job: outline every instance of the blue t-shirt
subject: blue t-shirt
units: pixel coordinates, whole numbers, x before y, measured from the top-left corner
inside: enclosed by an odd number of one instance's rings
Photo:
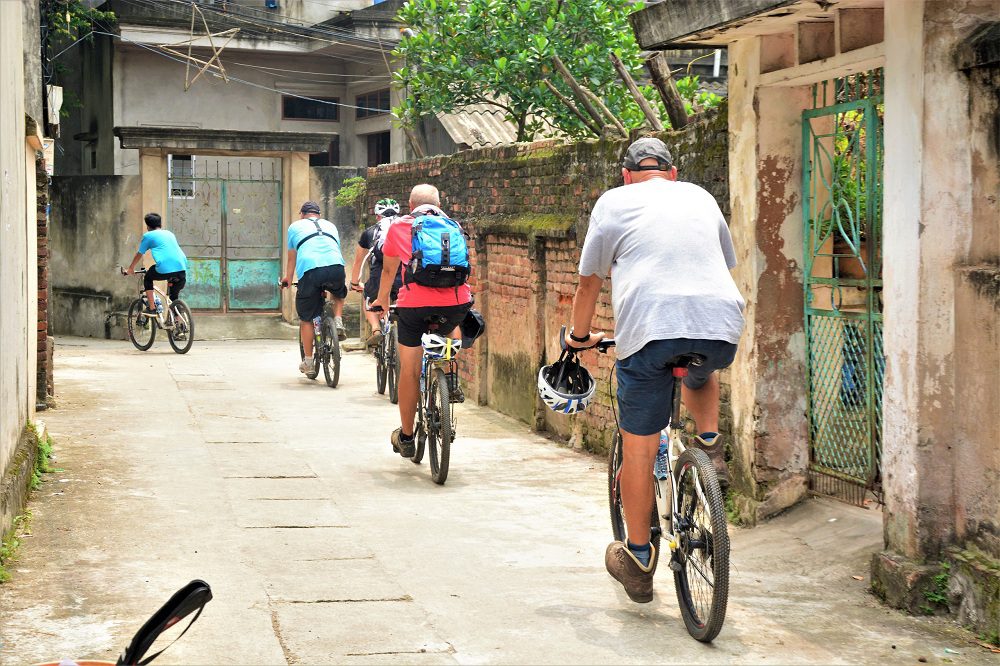
[[[312,221],[316,219],[325,235],[318,235],[306,241],[297,249],[296,264],[296,274],[300,278],[309,270],[319,267],[335,265],[345,265],[341,250],[338,230],[333,223],[324,219],[314,218],[307,218],[296,221],[289,226],[287,238],[288,250],[296,250],[297,245],[308,236],[317,232],[316,224]]]
[[[152,255],[157,271],[162,274],[187,270],[187,259],[180,247],[173,233],[162,228],[144,233],[138,250],[140,254],[150,251]]]

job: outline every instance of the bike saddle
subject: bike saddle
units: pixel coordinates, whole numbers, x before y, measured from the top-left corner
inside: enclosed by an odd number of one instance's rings
[[[704,364],[707,359],[704,355],[696,353],[680,354],[671,360],[666,364],[671,367],[679,367],[700,366]]]
[[[180,278],[176,277],[172,277],[167,280],[167,283],[172,285],[180,282]]]
[[[446,316],[438,314],[434,314],[423,318],[423,322],[432,330],[433,330],[449,321]]]

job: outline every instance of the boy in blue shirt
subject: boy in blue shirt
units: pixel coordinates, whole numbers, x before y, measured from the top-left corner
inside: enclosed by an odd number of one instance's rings
[[[144,287],[147,298],[148,310],[152,313],[156,311],[153,287],[154,280],[168,280],[170,300],[177,300],[182,289],[186,283],[187,259],[172,232],[162,229],[162,221],[160,215],[152,212],[143,217],[148,231],[142,237],[137,253],[126,271],[127,276],[134,274],[136,265],[147,251],[151,252],[154,264],[148,268],[144,276]]]

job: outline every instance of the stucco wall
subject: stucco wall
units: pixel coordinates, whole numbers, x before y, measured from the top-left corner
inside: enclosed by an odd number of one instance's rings
[[[35,404],[37,311],[35,298],[37,281],[37,224],[35,210],[35,156],[25,137],[25,110],[37,106],[37,99],[25,104],[24,36],[24,2],[2,2],[0,6],[0,69],[0,183],[0,488],[7,488],[7,475],[19,446],[26,423],[33,417]],[[8,503],[22,497],[20,493],[0,493],[0,532],[6,530],[12,513],[20,511],[21,506],[12,507]]]
[[[440,187],[444,209],[462,222],[473,237],[473,291],[487,321],[488,333],[461,362],[467,395],[537,427],[547,429],[583,447],[597,451],[605,450],[615,429],[608,388],[614,356],[585,352],[584,361],[598,379],[598,396],[585,413],[572,418],[554,414],[537,400],[536,381],[539,366],[558,357],[558,330],[570,319],[580,248],[594,203],[604,191],[621,184],[620,161],[628,142],[618,140],[562,144],[547,142],[471,150],[452,155],[368,170],[367,211],[379,197],[392,196],[404,203],[413,184],[427,181]],[[662,135],[675,154],[681,178],[709,189],[728,216],[727,145],[726,112],[722,109],[679,132]],[[609,285],[605,285],[594,326],[602,330],[613,330]],[[728,433],[731,420],[723,406],[723,429]]]
[[[108,318],[109,313],[125,311],[138,292],[136,277],[124,278],[118,272],[118,266],[129,264],[138,246],[142,230],[141,190],[138,176],[54,176],[50,188],[51,203],[49,237],[52,296],[50,304],[50,326],[55,334],[122,338],[124,319]]]

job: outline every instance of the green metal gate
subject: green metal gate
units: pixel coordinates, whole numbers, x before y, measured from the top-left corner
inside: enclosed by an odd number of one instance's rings
[[[810,446],[809,478],[812,492],[836,497],[863,506],[869,490],[880,496],[883,377],[885,365],[882,344],[882,82],[881,69],[813,85],[813,108],[803,112],[803,147],[805,330],[807,335],[808,409]]]
[[[183,298],[192,308],[221,311],[244,311],[277,310],[280,305],[278,283],[281,267],[281,160],[277,158],[218,157],[194,155],[171,155],[168,161],[168,193],[167,224],[176,235],[189,260],[187,284]]]

